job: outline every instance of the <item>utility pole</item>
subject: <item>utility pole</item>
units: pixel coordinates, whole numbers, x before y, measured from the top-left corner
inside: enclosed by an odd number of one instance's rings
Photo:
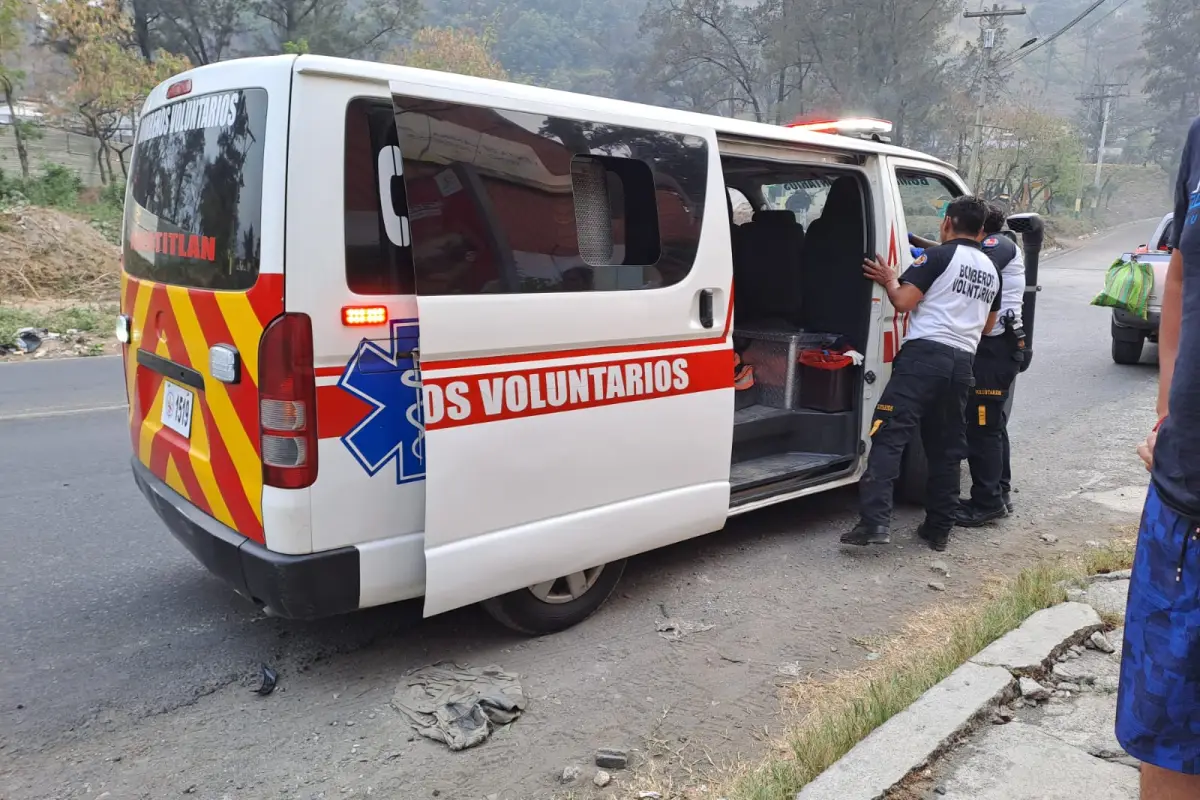
[[[1076,98],[1082,102],[1101,102],[1101,115],[1102,119],[1101,130],[1097,152],[1097,160],[1094,184],[1096,189],[1100,190],[1106,144],[1113,100],[1129,94],[1119,91],[1128,85],[1124,83],[1097,83],[1096,88],[1096,93]]]
[[[1043,79],[1043,83],[1042,92],[1043,96],[1048,93],[1053,67],[1053,62],[1056,56],[1056,41],[1051,41],[1047,48],[1046,67]]]
[[[981,18],[981,56],[980,77],[976,110],[974,140],[971,156],[971,165],[968,177],[970,183],[976,193],[983,189],[979,185],[981,174],[981,155],[984,128],[983,117],[988,87],[991,80],[994,63],[993,54],[996,43],[997,30],[1005,17],[1025,15],[1028,11],[1023,7],[1019,9],[1004,9],[998,4],[993,4],[991,11],[962,12],[965,19]]]

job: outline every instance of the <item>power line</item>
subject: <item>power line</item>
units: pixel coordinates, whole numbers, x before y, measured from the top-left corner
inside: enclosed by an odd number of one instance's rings
[[[1072,78],[1078,82],[1082,82],[1083,80],[1082,76],[1059,55],[1056,53],[1053,54],[1053,58],[1068,74]]]
[[[1129,0],[1122,0],[1120,3],[1094,22],[1085,32],[1089,33],[1095,30],[1107,19],[1131,1]]]
[[[1027,57],[1042,47],[1051,43],[1071,29],[1103,4],[1107,0],[1096,0],[1089,7],[1056,33],[1032,46],[1020,51],[1001,62],[1001,66],[1010,66]]]

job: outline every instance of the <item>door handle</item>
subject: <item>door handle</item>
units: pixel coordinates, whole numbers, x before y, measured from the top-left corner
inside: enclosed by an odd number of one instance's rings
[[[701,325],[707,329],[711,329],[714,325],[714,310],[713,306],[714,292],[712,289],[702,289],[699,294],[699,320]]]

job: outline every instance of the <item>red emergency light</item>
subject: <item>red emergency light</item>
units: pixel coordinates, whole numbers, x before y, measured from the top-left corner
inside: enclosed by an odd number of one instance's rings
[[[892,132],[893,126],[891,122],[872,118],[847,118],[835,120],[803,121],[799,120],[789,123],[784,127],[814,132],[848,136],[886,136]]]
[[[350,327],[381,325],[388,322],[388,310],[386,306],[350,306],[342,308],[342,324]]]
[[[188,94],[192,91],[192,81],[189,79],[185,79],[172,84],[168,87],[166,95],[168,99],[173,99]]]

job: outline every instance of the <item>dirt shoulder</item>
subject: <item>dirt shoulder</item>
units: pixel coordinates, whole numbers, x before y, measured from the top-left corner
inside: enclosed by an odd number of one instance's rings
[[[0,328],[0,361],[106,355],[120,352],[113,333],[118,306],[120,249],[90,220],[62,210],[29,206],[18,206],[0,209]]]

